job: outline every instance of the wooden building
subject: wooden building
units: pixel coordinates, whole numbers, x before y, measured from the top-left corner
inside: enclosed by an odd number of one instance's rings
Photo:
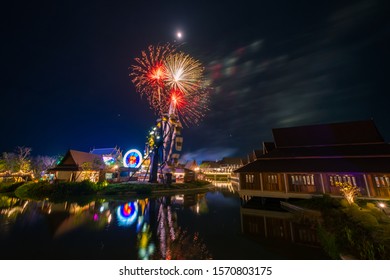
[[[263,145],[263,154],[253,161],[236,170],[239,175],[239,193],[243,196],[275,197],[282,198],[308,198],[320,194],[329,194],[333,196],[341,196],[339,183],[348,183],[359,188],[361,198],[372,199],[390,199],[390,145],[386,143],[373,122],[374,121],[360,121],[273,129],[274,144]]]
[[[97,182],[99,181],[105,166],[101,155],[98,155],[79,151],[73,150],[69,150],[65,155],[61,161],[56,167],[49,170],[50,173],[55,174],[54,179],[58,181],[64,181],[79,182],[85,180],[89,180],[93,182]]]

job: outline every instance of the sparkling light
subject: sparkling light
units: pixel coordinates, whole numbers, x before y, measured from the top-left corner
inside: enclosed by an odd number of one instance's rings
[[[182,52],[176,52],[176,46],[167,44],[163,46],[149,46],[148,51],[143,51],[141,58],[136,58],[137,65],[132,66],[132,72],[130,75],[137,91],[142,95],[146,94],[150,105],[157,115],[161,116],[168,113],[177,115],[188,127],[191,124],[197,124],[205,115],[208,110],[209,96],[209,86],[206,82],[203,75],[204,69],[201,63],[189,55]],[[178,36],[183,34],[177,32]]]
[[[166,101],[167,97],[163,96],[167,93],[164,89],[163,79],[165,75],[165,69],[163,62],[167,56],[176,50],[177,47],[168,43],[161,46],[156,46],[150,45],[147,51],[142,51],[140,58],[135,58],[136,64],[131,66],[132,71],[129,76],[132,77],[132,81],[137,91],[142,95],[146,95],[150,106],[158,115],[167,111],[167,106],[169,106]]]
[[[169,55],[164,62],[165,67],[166,71],[165,79],[166,85],[169,89],[179,90],[185,94],[189,94],[200,89],[202,85],[203,70],[204,70],[200,62],[194,59],[187,54],[181,52]]]
[[[132,150],[127,151],[124,156],[123,159],[123,165],[126,167],[133,168],[139,168],[142,162],[142,156],[141,152],[135,149],[130,149]]]
[[[134,223],[138,215],[138,206],[136,202],[130,202],[120,206],[117,208],[117,212],[118,224],[121,226],[129,226]]]

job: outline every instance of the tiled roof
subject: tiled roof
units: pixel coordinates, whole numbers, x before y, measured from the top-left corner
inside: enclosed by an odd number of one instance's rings
[[[363,157],[355,158],[351,157],[347,158],[340,157],[338,158],[318,158],[284,159],[259,159],[236,170],[237,173],[256,172],[336,172],[369,172],[390,173],[390,157],[381,157],[361,158]]]
[[[116,148],[101,148],[99,149],[93,149],[89,152],[92,154],[101,155],[115,155],[119,153],[119,150]]]
[[[237,165],[241,165],[242,163],[242,162],[241,158],[229,157],[225,157],[220,161],[219,162],[220,164]]]
[[[69,150],[61,161],[55,168],[51,169],[53,171],[65,170],[72,171],[82,170],[82,165],[85,163],[92,163],[94,168],[101,169],[105,166],[104,165],[101,155],[97,155],[89,153],[73,150]]]
[[[290,158],[299,157],[297,158],[306,157],[331,157],[344,156],[342,157],[355,156],[369,157],[376,156],[390,156],[390,145],[385,143],[378,144],[341,145],[337,146],[307,147],[281,148],[276,149],[269,153],[260,157],[261,158]]]
[[[356,144],[379,143],[383,143],[384,141],[372,120],[366,121],[359,121],[339,123],[304,126],[283,128],[278,128],[272,130],[276,147],[279,148],[293,147],[312,146],[326,146],[337,145]]]

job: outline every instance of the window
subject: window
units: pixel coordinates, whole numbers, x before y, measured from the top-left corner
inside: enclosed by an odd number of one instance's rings
[[[390,187],[390,178],[388,176],[376,175],[375,177],[374,175],[376,187]]]
[[[349,175],[330,175],[329,177],[330,185],[333,186],[338,186],[341,184],[346,183],[352,185],[356,187],[357,186],[356,181],[356,180],[355,176]]]
[[[294,185],[310,185],[314,186],[314,175],[290,175],[291,181],[293,186]]]
[[[277,184],[277,175],[268,175],[267,179],[269,184]]]
[[[246,183],[252,183],[253,185],[254,181],[254,175],[252,174],[246,174],[246,181],[245,179]]]

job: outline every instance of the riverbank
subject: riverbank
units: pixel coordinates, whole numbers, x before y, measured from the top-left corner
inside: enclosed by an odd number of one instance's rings
[[[318,233],[322,246],[329,256],[334,259],[338,259],[347,257],[349,258],[367,260],[381,259],[386,260],[390,259],[390,217],[383,212],[377,205],[366,201],[359,201],[350,205],[343,199],[335,199],[328,196],[324,196],[321,198],[314,198],[309,200],[299,201],[295,201],[294,204],[305,208],[322,212],[322,220],[318,225]]]
[[[169,185],[161,184],[134,182],[119,183],[115,184],[99,183],[94,183],[87,181],[81,182],[64,182],[60,183],[38,182],[0,184],[0,193],[15,196],[21,199],[36,200],[48,199],[54,201],[65,201],[76,196],[78,198],[83,197],[118,196],[123,196],[168,195],[178,193],[189,193],[209,190],[213,186],[205,181],[197,181],[186,183],[177,183]]]

